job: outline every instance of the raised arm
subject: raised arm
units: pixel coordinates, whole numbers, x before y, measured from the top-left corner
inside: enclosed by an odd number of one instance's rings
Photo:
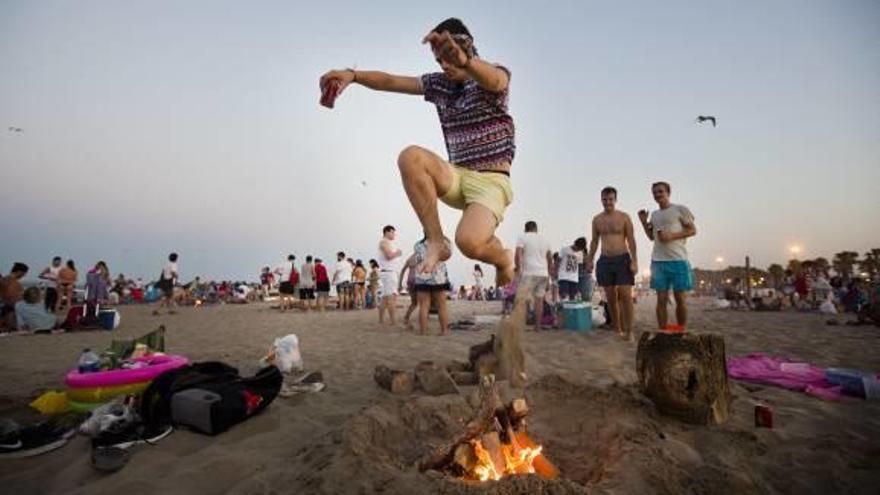
[[[638,216],[647,237],[652,241],[654,241],[653,225],[648,221],[648,212],[643,209],[638,211]]]
[[[481,88],[494,92],[501,92],[507,88],[509,81],[509,74],[504,70],[496,66],[469,55],[453,38],[449,32],[445,31],[441,33],[432,32],[424,37],[423,43],[430,43],[435,54],[439,59],[467,73]]]
[[[340,82],[339,95],[349,84],[356,83],[373,90],[418,95],[424,93],[420,79],[416,77],[395,75],[379,71],[361,71],[350,69],[344,70],[331,70],[322,76],[319,83],[321,89],[331,80],[336,80]]]

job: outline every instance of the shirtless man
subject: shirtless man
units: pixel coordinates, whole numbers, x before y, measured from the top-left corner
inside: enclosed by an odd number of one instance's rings
[[[609,307],[612,324],[619,335],[630,342],[634,342],[633,329],[633,309],[632,288],[634,284],[634,276],[638,269],[636,244],[633,233],[633,225],[629,215],[616,209],[617,193],[616,189],[609,186],[601,190],[601,200],[604,211],[595,216],[592,221],[592,236],[586,269],[592,270],[598,246],[601,240],[601,254],[596,265],[596,274],[598,283],[604,289]]]
[[[670,203],[671,188],[667,182],[657,182],[652,185],[652,194],[660,209],[652,212],[649,219],[647,210],[639,210],[638,215],[647,236],[654,242],[651,267],[651,287],[657,291],[656,317],[659,329],[666,329],[668,321],[667,309],[669,298],[669,289],[673,291],[676,307],[676,316],[678,325],[685,328],[687,321],[687,292],[693,289],[693,276],[686,247],[686,239],[697,234],[693,215],[689,209],[683,205]]]
[[[424,37],[422,42],[430,44],[433,54],[442,71],[415,77],[394,75],[378,71],[332,70],[321,76],[321,89],[336,87],[337,95],[353,83],[375,90],[422,96],[436,107],[447,147],[448,161],[420,146],[408,146],[399,155],[398,164],[405,191],[426,235],[427,255],[419,270],[425,274],[432,273],[436,264],[449,258],[451,254],[444,238],[437,207],[437,199],[463,212],[455,234],[455,243],[464,255],[496,266],[496,286],[507,285],[514,277],[513,255],[494,234],[513,196],[509,174],[515,150],[515,135],[513,119],[508,112],[508,96],[510,73],[505,67],[479,59],[470,31],[459,19],[451,18],[439,24]]]

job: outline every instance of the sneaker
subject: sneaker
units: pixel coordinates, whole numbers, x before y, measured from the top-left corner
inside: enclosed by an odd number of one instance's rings
[[[0,429],[0,458],[19,458],[35,456],[55,450],[65,445],[75,433],[76,429],[68,426],[63,426],[58,422],[50,420],[29,426],[23,427],[12,421],[6,420]]]
[[[134,422],[134,414],[130,407],[118,402],[112,402],[100,406],[92,411],[88,419],[80,425],[79,429],[80,433],[94,438],[98,436],[103,432],[112,430],[117,431],[123,430],[130,424]]]
[[[137,444],[153,444],[169,435],[174,429],[170,426],[148,428],[146,425],[132,423],[120,431],[105,431],[100,433],[97,437],[92,439],[92,445],[94,449],[107,448],[112,448],[127,449]]]

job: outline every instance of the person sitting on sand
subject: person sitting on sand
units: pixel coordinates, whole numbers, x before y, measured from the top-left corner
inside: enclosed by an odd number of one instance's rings
[[[23,263],[18,262],[14,263],[9,275],[5,277],[0,277],[0,328],[4,327],[12,330],[16,329],[15,304],[22,300],[24,291],[20,281],[28,273],[29,267]]]
[[[15,306],[15,314],[18,331],[41,332],[48,332],[56,329],[59,323],[58,319],[55,314],[47,310],[42,301],[41,290],[37,287],[31,287],[23,292],[23,300],[17,302]]]
[[[424,37],[422,42],[430,44],[434,57],[443,71],[415,77],[401,76],[376,71],[332,70],[321,76],[320,83],[325,92],[332,84],[340,95],[352,82],[374,90],[419,95],[436,107],[447,147],[448,161],[420,146],[409,146],[399,154],[398,164],[405,191],[426,233],[428,250],[420,272],[432,273],[435,265],[451,256],[440,222],[437,205],[438,199],[449,206],[463,211],[455,236],[455,243],[465,256],[494,265],[496,269],[496,285],[504,285],[513,279],[514,264],[511,253],[505,249],[495,232],[513,198],[509,174],[515,151],[515,131],[513,119],[508,112],[510,71],[502,66],[484,61],[478,57],[473,37],[461,20],[451,17],[439,24]]]
[[[419,330],[421,335],[427,335],[428,314],[432,307],[436,308],[438,315],[441,335],[447,335],[449,328],[448,315],[446,301],[446,294],[451,288],[449,282],[445,263],[441,261],[435,265],[434,269],[430,274],[415,270],[415,280],[414,289],[417,296],[419,311]],[[427,256],[427,237],[414,244],[413,264],[418,267],[424,262]]]

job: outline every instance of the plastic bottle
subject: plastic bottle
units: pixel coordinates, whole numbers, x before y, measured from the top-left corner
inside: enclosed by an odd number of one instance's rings
[[[93,352],[89,348],[85,348],[78,361],[78,369],[80,373],[87,373],[100,371],[101,361],[98,355]]]

